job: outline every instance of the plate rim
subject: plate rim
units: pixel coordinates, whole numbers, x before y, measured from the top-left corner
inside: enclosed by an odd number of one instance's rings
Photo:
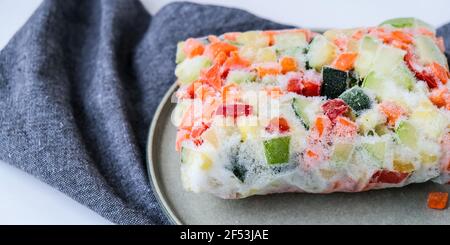
[[[173,83],[168,89],[161,100],[153,116],[148,134],[146,149],[146,162],[147,172],[150,184],[152,190],[156,200],[163,213],[171,225],[186,225],[187,223],[182,221],[179,215],[177,215],[176,209],[169,203],[167,195],[163,190],[162,185],[160,179],[156,173],[157,169],[154,159],[157,154],[154,153],[153,144],[155,140],[156,134],[156,128],[160,123],[161,115],[166,106],[170,103],[170,99],[178,87],[178,83]]]
[[[164,95],[159,104],[153,116],[151,123],[150,128],[147,139],[146,158],[147,172],[151,188],[152,188],[154,196],[163,212],[168,219],[171,224],[178,225],[182,225],[184,224],[176,214],[174,210],[168,202],[166,197],[161,190],[161,187],[157,179],[156,171],[154,162],[153,146],[153,142],[155,135],[155,130],[162,111],[166,105],[168,100],[172,95],[175,91],[178,86],[178,83],[173,83]]]

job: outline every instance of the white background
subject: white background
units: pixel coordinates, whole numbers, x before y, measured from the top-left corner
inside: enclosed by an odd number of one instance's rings
[[[450,1],[446,0],[357,0],[311,0],[299,1],[277,0],[273,1],[267,0],[220,0],[214,1],[198,0],[193,2],[208,3],[242,8],[263,17],[289,24],[312,28],[324,28],[335,27],[339,28],[359,26],[374,25],[388,18],[413,16],[424,20],[432,25],[439,26],[450,21]],[[92,211],[74,201],[65,195],[34,178],[0,161],[0,224],[111,224],[109,222]],[[25,22],[41,2],[41,0],[0,0],[0,49],[4,47],[12,36]],[[171,0],[142,0],[145,6],[153,14]]]

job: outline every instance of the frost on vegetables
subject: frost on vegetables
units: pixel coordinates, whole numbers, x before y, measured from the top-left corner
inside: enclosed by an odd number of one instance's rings
[[[329,30],[322,34],[300,29],[236,32],[202,38],[190,38],[178,44],[176,75],[179,87],[176,93],[178,102],[172,118],[178,128],[176,147],[181,156],[182,181],[186,189],[195,192],[207,192],[223,198],[243,198],[251,195],[278,192],[310,192],[314,193],[353,192],[392,187],[400,187],[411,183],[432,180],[442,183],[450,182],[450,117],[449,68],[443,50],[443,41],[429,25],[419,20],[407,18],[384,21],[380,26],[340,30]],[[440,198],[433,195],[429,204],[441,208]]]

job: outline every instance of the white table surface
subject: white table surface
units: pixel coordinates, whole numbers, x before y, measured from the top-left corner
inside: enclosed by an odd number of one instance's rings
[[[215,4],[242,8],[263,17],[277,21],[305,27],[316,28],[336,27],[340,28],[357,26],[375,25],[383,20],[395,17],[412,16],[420,18],[436,26],[450,22],[450,14],[446,14],[446,10],[450,9],[450,1],[446,0],[376,0],[344,0],[340,1],[332,0],[308,0],[304,1],[282,0],[218,0],[214,1],[198,0],[194,2]],[[6,163],[0,161],[0,224],[110,224],[110,222],[56,190],[25,173],[12,167]],[[24,23],[41,2],[41,0],[0,0],[0,49],[4,47],[10,38]],[[171,0],[142,0],[145,6],[153,14]]]

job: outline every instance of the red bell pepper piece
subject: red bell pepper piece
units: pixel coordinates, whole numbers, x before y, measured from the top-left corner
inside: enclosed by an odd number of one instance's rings
[[[442,66],[439,64],[435,62],[429,65],[429,66],[432,72],[435,76],[436,77],[443,83],[441,84],[446,84],[448,79],[448,73],[447,69]]]
[[[396,184],[400,183],[406,179],[409,175],[409,173],[402,173],[394,171],[384,170],[378,170],[371,178],[370,183],[379,183]]]
[[[304,76],[304,77],[298,76],[300,77],[295,77],[290,79],[288,82],[287,87],[287,91],[296,93],[301,95],[308,96],[319,96],[320,92],[321,82],[317,80],[317,78],[310,76],[313,79],[309,79],[309,78]]]
[[[201,124],[197,126],[194,126],[191,131],[191,136],[192,138],[196,138],[200,136],[201,136],[201,134],[209,128],[209,125],[208,125],[203,122],[201,122]]]
[[[215,42],[206,46],[204,53],[206,55],[212,59],[214,59],[219,53],[223,52],[228,56],[229,56],[231,52],[236,51],[238,48],[235,46],[225,42]]]
[[[289,80],[287,86],[287,91],[289,92],[293,92],[301,95],[302,93],[303,85],[300,79],[298,78],[293,78]]]
[[[216,63],[208,69],[203,71],[202,72],[199,79],[202,83],[205,83],[210,85],[217,90],[220,90],[222,85],[222,79],[220,73],[221,65],[218,63]]]
[[[326,116],[333,122],[334,122],[337,117],[342,115],[347,112],[348,108],[349,108],[347,104],[341,99],[337,99],[339,98],[335,99],[329,100],[322,105],[322,108]]]
[[[320,83],[318,83],[314,81],[304,81],[303,83],[302,94],[306,96],[319,96],[320,94],[320,90],[321,86]]]
[[[232,52],[230,55],[223,64],[222,68],[221,69],[221,77],[225,79],[227,76],[229,71],[235,69],[241,69],[249,67],[252,64],[248,60],[241,58],[237,52]]]
[[[198,55],[202,55],[205,49],[203,44],[198,40],[193,38],[190,38],[186,40],[183,48],[183,52],[185,53],[188,58],[190,58],[194,57]]]
[[[437,74],[433,74],[433,67],[434,69],[438,68],[435,66],[424,68],[419,66],[416,61],[414,55],[409,49],[406,54],[404,59],[407,65],[411,71],[415,74],[416,78],[420,80],[425,81],[430,88],[436,88],[441,80],[440,79]]]
[[[420,72],[418,72],[416,73],[416,77],[420,80],[421,80],[425,81],[430,88],[436,88],[438,85],[439,79],[432,73],[424,69]]]
[[[269,124],[265,129],[267,132],[272,133],[276,132],[283,133],[288,132],[290,129],[290,127],[286,119],[282,117],[273,118],[269,123]]]

